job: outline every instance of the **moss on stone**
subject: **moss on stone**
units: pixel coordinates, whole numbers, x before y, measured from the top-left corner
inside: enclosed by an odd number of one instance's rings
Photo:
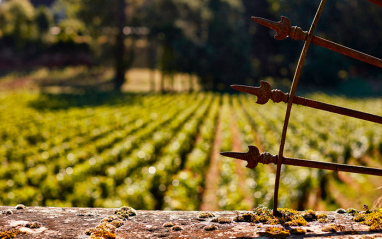
[[[289,230],[285,230],[284,228],[278,227],[267,227],[265,230],[265,232],[259,232],[259,235],[274,238],[286,238],[291,235],[290,234]]]
[[[218,218],[218,223],[222,224],[226,224],[234,222],[233,221],[233,219],[229,217],[220,217],[222,218]]]
[[[340,232],[345,230],[345,227],[341,225],[331,224],[327,226],[322,229],[322,231],[327,232]]]
[[[163,224],[163,227],[173,227],[174,225],[174,223],[172,222],[167,222]]]
[[[303,215],[303,217],[306,221],[310,222],[311,221],[317,220],[317,215],[313,210],[309,209],[310,210],[306,210]]]
[[[300,216],[296,216],[295,218],[290,221],[286,222],[285,224],[289,226],[307,226],[308,224],[308,223],[304,218]]]
[[[357,210],[353,208],[349,208],[345,211],[348,213],[353,215],[359,212],[357,211],[359,210]]]
[[[212,231],[217,230],[217,226],[215,225],[209,225],[203,228],[205,229],[203,230],[208,231]]]
[[[347,212],[345,209],[341,208],[340,208],[336,210],[336,213],[342,214]]]
[[[130,215],[131,216],[136,216],[137,214],[136,210],[133,208],[126,206],[122,206],[122,207],[116,210],[115,213],[116,214],[121,216],[125,218],[126,219],[128,219]]]
[[[34,222],[30,223],[27,223],[25,226],[32,229],[40,228],[41,226],[42,225],[38,222]]]
[[[237,215],[234,219],[234,221],[239,222],[252,222],[256,223],[260,221],[260,217],[256,215],[253,213],[243,213],[245,214]]]
[[[0,229],[0,239],[9,239],[14,238],[19,235],[23,234],[27,234],[26,232],[20,231],[22,230],[12,228],[12,229],[7,230],[3,229]]]
[[[372,211],[372,212],[368,214],[362,214],[360,215],[364,215],[364,220],[362,221],[362,225],[363,224],[370,226],[370,231],[382,231],[382,208],[379,209],[373,210]]]
[[[292,234],[302,235],[306,234],[306,230],[302,228],[293,228],[288,231]]]
[[[26,206],[22,204],[19,204],[14,207],[19,210],[21,209],[25,209],[26,207]]]
[[[199,214],[198,217],[199,218],[211,218],[216,216],[212,213],[208,212],[203,212]]]
[[[176,225],[172,227],[172,230],[176,231],[180,231],[183,230],[183,227],[179,226],[180,225]]]

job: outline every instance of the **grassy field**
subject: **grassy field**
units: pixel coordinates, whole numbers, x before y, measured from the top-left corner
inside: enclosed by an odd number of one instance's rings
[[[277,154],[286,105],[270,103],[266,105],[256,105],[254,96],[211,93],[206,92],[169,94],[139,93],[53,94],[8,89],[1,92],[0,101],[0,196],[0,205],[14,205],[20,203],[28,205],[96,207],[118,207],[122,205],[129,205],[137,209],[218,210],[236,210],[249,209],[260,204],[271,206],[272,202],[275,173],[275,165],[258,165],[253,171],[244,167],[246,163],[219,156],[220,151],[247,151],[247,145],[257,145],[261,151]],[[382,168],[382,129],[380,125],[296,106],[292,113],[286,144],[286,156],[305,159],[361,165]],[[352,207],[360,209],[363,204],[381,206],[382,181],[380,177],[302,168],[284,165],[282,172],[279,206],[301,209],[329,210]],[[382,98],[357,100],[320,94],[314,94],[307,97],[322,101],[382,115]],[[35,72],[33,78],[44,79],[44,72]],[[0,82],[10,84],[11,80],[3,79]],[[57,73],[57,81],[62,80]]]

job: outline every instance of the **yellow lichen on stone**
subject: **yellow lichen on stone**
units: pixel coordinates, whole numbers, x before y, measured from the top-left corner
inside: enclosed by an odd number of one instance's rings
[[[308,223],[304,218],[300,216],[296,216],[295,218],[290,221],[286,222],[285,224],[289,226],[307,226],[308,224]]]
[[[176,231],[180,231],[183,230],[183,227],[182,227],[178,225],[175,226],[174,227],[173,225],[172,230]]]
[[[17,204],[15,208],[19,210],[21,209],[25,209],[26,207],[26,206],[22,204],[18,204],[18,206]]]
[[[129,216],[136,216],[137,214],[136,210],[133,208],[126,206],[122,206],[122,207],[116,210],[115,213],[116,214],[125,218],[126,219],[128,219]]]
[[[278,211],[279,212],[284,215],[289,215],[287,214],[292,215],[297,215],[298,213],[298,211],[293,209],[283,208],[279,208],[277,209]]]
[[[302,228],[293,228],[288,231],[292,234],[302,235],[306,234],[306,230]]]
[[[261,216],[259,216],[259,221],[265,223],[273,219],[272,218],[271,216],[263,215]]]
[[[367,214],[362,214],[365,215],[364,220],[362,223],[363,224],[370,226],[370,231],[378,231],[382,230],[382,208],[381,208],[377,210],[373,210],[371,213]]]
[[[85,233],[86,235],[90,235],[97,230],[94,228],[90,228],[86,230]]]
[[[208,212],[202,212],[204,213],[200,213],[198,216],[198,218],[211,218],[216,216],[212,213]]]
[[[35,222],[31,223],[27,223],[25,226],[32,229],[40,228],[41,226],[42,225],[38,222]]]
[[[18,235],[23,234],[28,234],[25,232],[18,230],[20,229],[15,229],[13,228],[9,230],[0,229],[0,239],[9,239],[14,238]]]
[[[309,222],[310,221],[317,220],[317,218],[318,218],[316,213],[313,210],[309,209],[310,210],[306,210],[303,215],[302,215],[305,220]]]
[[[124,220],[125,218],[121,216],[117,215],[111,215],[101,220],[101,224],[103,222],[111,222],[115,220]]]
[[[175,224],[171,222],[167,222],[163,224],[163,227],[173,227],[174,225]]]
[[[252,213],[243,213],[245,214],[237,215],[234,219],[234,221],[239,222],[251,222],[256,223],[260,222],[260,217]]]
[[[105,222],[110,224],[117,228],[122,226],[124,224],[123,220],[125,220],[125,218],[121,216],[118,216],[112,215],[110,216],[109,216],[101,220],[101,223],[105,223]]]
[[[94,228],[87,229],[85,232],[86,235],[90,235],[90,239],[112,239],[116,238],[115,230],[124,224],[123,220],[120,219],[124,217],[116,216],[112,215],[105,218],[101,220],[101,223]]]
[[[113,239],[116,238],[116,234],[114,233],[116,229],[116,227],[111,224],[107,222],[104,222],[93,228],[86,230],[85,234],[89,235],[90,233],[90,238],[94,239],[97,238]]]
[[[217,226],[215,225],[209,225],[203,228],[205,229],[203,230],[208,231],[212,231],[217,229]]]
[[[342,214],[347,212],[345,209],[341,208],[340,208],[336,210],[336,213]]]
[[[91,239],[96,239],[101,238],[108,239],[112,239],[116,238],[116,234],[112,232],[108,231],[104,231],[100,229],[95,229],[95,231],[93,231],[93,232],[90,236]]]
[[[354,214],[358,213],[358,210],[357,210],[353,208],[348,208],[346,211],[347,213],[351,214],[355,215]]]
[[[110,222],[109,223],[117,228],[121,227],[124,223],[122,220],[118,219],[116,220],[114,220]]]
[[[274,238],[286,238],[291,235],[290,234],[289,230],[285,230],[284,228],[278,227],[267,227],[265,230],[265,232],[259,232],[259,235]]]
[[[322,229],[322,231],[327,232],[340,232],[345,230],[345,227],[341,225],[332,224],[330,225],[329,225]]]
[[[233,221],[233,219],[229,217],[222,217],[217,219],[219,220],[217,222],[221,224],[226,224],[234,222]]]
[[[278,218],[274,218],[269,220],[266,222],[266,224],[271,225],[283,224],[282,223]]]
[[[328,216],[324,213],[318,213],[317,216],[318,222],[323,223],[327,223],[328,222],[327,217]]]
[[[12,210],[6,210],[2,212],[2,214],[9,215],[13,215],[13,214]]]
[[[355,213],[353,220],[356,222],[363,222],[367,216],[366,214],[361,213],[357,213],[356,215]]]

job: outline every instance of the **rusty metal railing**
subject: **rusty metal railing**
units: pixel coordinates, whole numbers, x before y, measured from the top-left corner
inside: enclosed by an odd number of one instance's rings
[[[356,118],[373,122],[378,124],[382,124],[382,117],[380,116],[317,101],[297,96],[294,96],[307,52],[311,43],[315,44],[320,46],[378,67],[382,68],[382,60],[373,56],[355,50],[330,41],[314,35],[315,30],[327,0],[321,0],[321,1],[308,33],[296,26],[291,27],[291,21],[286,17],[282,16],[281,21],[276,22],[257,17],[252,17],[253,21],[270,28],[276,31],[275,39],[282,40],[289,37],[295,40],[302,40],[305,42],[298,62],[289,94],[284,93],[279,90],[272,90],[269,82],[261,81],[261,87],[256,87],[237,85],[231,85],[232,88],[243,92],[252,94],[257,96],[257,103],[262,104],[266,103],[271,99],[276,103],[283,102],[287,103],[287,107],[283,127],[278,155],[272,155],[269,153],[260,153],[257,147],[253,146],[249,146],[249,151],[245,153],[227,152],[222,152],[221,155],[248,161],[247,167],[253,169],[259,162],[265,164],[273,163],[277,165],[274,194],[273,213],[276,217],[279,214],[277,210],[279,185],[281,169],[282,164],[331,170],[382,176],[382,169],[364,167],[334,163],[320,162],[308,160],[283,157],[287,131],[292,105],[296,104]],[[368,0],[381,7],[382,7],[382,0]]]

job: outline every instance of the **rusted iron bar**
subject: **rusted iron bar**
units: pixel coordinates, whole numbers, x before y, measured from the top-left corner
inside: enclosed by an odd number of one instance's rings
[[[278,216],[281,214],[277,210],[279,185],[283,155],[286,137],[289,121],[291,110],[293,104],[293,100],[297,86],[302,70],[303,65],[313,36],[318,23],[320,17],[322,13],[327,0],[321,0],[310,28],[298,61],[290,91],[285,117],[283,127],[280,143],[279,152],[278,156],[280,160],[278,160],[275,181],[274,195],[273,208],[273,216]]]
[[[371,175],[382,176],[382,169],[373,168],[358,166],[334,163],[322,162],[309,160],[305,160],[293,158],[283,157],[282,164],[288,165],[305,167],[337,171],[356,173],[363,174]],[[279,156],[275,155],[271,155],[270,153],[264,153],[260,154],[258,148],[255,146],[248,146],[249,150],[247,153],[227,152],[222,152],[221,155],[242,160],[249,162],[248,163],[247,167],[252,169],[256,167],[258,163],[268,164],[272,163],[277,165]]]
[[[368,0],[371,2],[381,7],[382,7],[382,0]]]
[[[295,40],[301,40],[306,41],[308,33],[304,31],[299,27],[295,26],[291,27],[291,21],[286,17],[282,16],[280,21],[276,22],[265,19],[258,17],[252,17],[252,20],[260,24],[272,29],[276,31],[275,39],[282,40],[286,39],[288,36]],[[317,36],[312,36],[311,42],[317,45],[331,50],[342,54],[373,65],[382,68],[382,60],[378,58],[364,53],[341,45]]]
[[[309,99],[302,97],[296,96],[292,99],[294,104],[301,105],[330,112],[342,115],[344,115],[376,123],[382,124],[382,116],[367,113],[351,109],[338,106],[317,101]],[[257,96],[257,100],[256,103],[260,104],[264,104],[271,100],[276,103],[283,102],[287,103],[290,95],[278,90],[272,90],[270,84],[265,81],[260,81],[261,87],[255,87],[240,85],[231,85],[232,88],[239,91],[251,94]]]

